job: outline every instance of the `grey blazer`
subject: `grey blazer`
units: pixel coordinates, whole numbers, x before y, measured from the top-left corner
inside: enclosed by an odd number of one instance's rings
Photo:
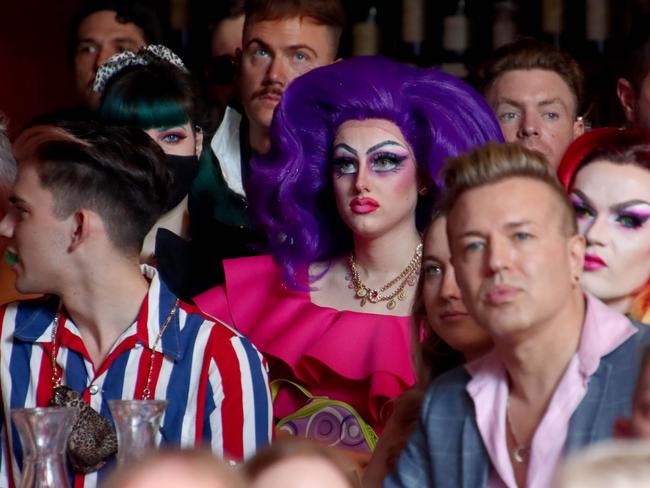
[[[419,423],[400,457],[396,470],[384,481],[384,488],[406,487],[471,488],[487,486],[490,461],[475,420],[473,401],[464,388],[471,377],[462,366],[442,376],[433,383],[426,393]],[[614,422],[617,417],[630,414],[633,394],[643,352],[650,341],[650,326],[635,322],[638,332],[611,353],[601,359],[598,369],[590,379],[586,394],[571,418],[565,449],[567,453],[589,444],[611,437]]]

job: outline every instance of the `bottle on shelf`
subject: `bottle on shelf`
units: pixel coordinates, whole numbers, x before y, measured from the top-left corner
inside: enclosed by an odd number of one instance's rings
[[[585,36],[586,40],[594,45],[596,50],[602,54],[605,50],[605,44],[610,36],[609,13],[609,0],[586,0],[586,8],[585,17],[586,21],[585,30]]]
[[[564,11],[565,9],[564,0],[542,0],[542,30],[545,35],[549,36],[555,46],[560,47],[560,40],[564,24]]]
[[[500,0],[495,2],[494,7],[494,21],[492,27],[492,48],[495,49],[515,41],[519,35],[519,28],[516,18],[519,8],[517,3],[513,0]]]
[[[425,33],[425,23],[426,13],[424,0],[403,0],[402,7],[402,40],[402,50],[401,59],[405,62],[415,65],[425,65],[424,53]]]
[[[172,47],[178,47],[182,54],[186,54],[189,49],[190,43],[190,26],[191,22],[190,7],[190,0],[169,0],[169,24],[172,34]]]
[[[443,19],[442,50],[442,54],[440,68],[444,71],[457,77],[463,79],[468,76],[466,57],[470,42],[469,18],[466,13],[466,4],[465,0],[458,0],[455,9],[450,15],[446,15]]]
[[[380,54],[380,33],[377,21],[377,7],[373,5],[368,9],[368,14],[365,20],[354,24],[352,28],[352,52],[353,56],[372,55]]]
[[[601,126],[612,119],[617,109],[618,101],[615,97],[611,97],[612,92],[611,88],[616,84],[616,70],[612,70],[611,50],[609,41],[611,37],[609,0],[586,0],[584,13],[585,25],[584,38],[576,51],[579,57],[579,61],[589,80],[590,94],[590,103],[587,121],[595,126]]]

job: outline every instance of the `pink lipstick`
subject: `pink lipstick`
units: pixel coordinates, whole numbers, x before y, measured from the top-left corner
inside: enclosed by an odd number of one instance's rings
[[[380,207],[379,203],[375,200],[371,198],[364,198],[356,197],[351,200],[349,205],[352,212],[361,215],[368,214],[374,211]]]
[[[586,254],[584,262],[584,271],[593,271],[598,270],[607,266],[604,260],[603,260],[598,256],[594,254]]]

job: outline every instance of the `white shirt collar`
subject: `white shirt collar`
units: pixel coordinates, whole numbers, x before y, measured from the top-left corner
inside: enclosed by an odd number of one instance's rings
[[[246,196],[243,186],[243,180],[241,166],[240,126],[242,115],[232,108],[227,107],[222,121],[211,141],[210,146],[217,159],[225,182],[229,189],[235,193],[245,198]]]

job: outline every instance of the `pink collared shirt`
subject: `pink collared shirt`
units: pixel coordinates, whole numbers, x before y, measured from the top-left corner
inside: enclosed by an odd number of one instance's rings
[[[594,297],[585,292],[587,300],[586,316],[578,349],[572,358],[551,399],[550,403],[533,436],[530,454],[526,486],[530,488],[545,488],[550,486],[566,440],[571,417],[586,394],[589,379],[597,369],[601,358],[617,348],[635,333],[636,329],[626,317],[614,311]],[[466,365],[466,369],[472,377],[466,388],[475,405],[477,425],[491,461],[491,468],[488,483],[489,487],[517,487],[515,478],[506,443],[506,407],[509,390],[506,369],[494,351]]]

